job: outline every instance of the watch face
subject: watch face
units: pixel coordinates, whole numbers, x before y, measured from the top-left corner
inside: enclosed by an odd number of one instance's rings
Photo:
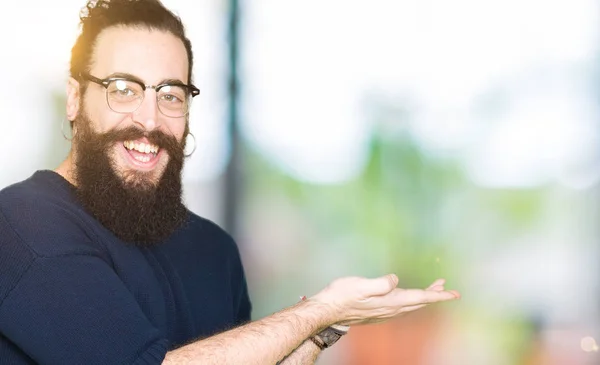
[[[336,342],[337,342],[342,335],[338,333],[334,330],[330,328],[326,328],[326,329],[319,333],[318,335],[322,340],[326,346],[326,347],[330,347],[331,346]]]

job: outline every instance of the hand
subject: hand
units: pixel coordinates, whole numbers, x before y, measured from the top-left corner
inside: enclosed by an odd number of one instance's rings
[[[453,290],[448,291],[444,290],[445,279],[437,279],[427,289],[407,289],[397,288],[398,280],[397,275],[391,274],[375,279],[369,279],[358,277],[348,277],[337,279],[310,299],[328,305],[333,311],[336,323],[346,325],[366,324],[382,322],[408,312],[414,311],[432,303],[460,298],[460,294]]]

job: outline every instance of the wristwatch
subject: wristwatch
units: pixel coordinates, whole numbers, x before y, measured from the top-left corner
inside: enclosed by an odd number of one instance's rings
[[[330,347],[334,344],[344,335],[349,331],[349,326],[337,325],[333,325],[328,327],[313,337],[310,338],[312,342],[316,345],[322,350]]]

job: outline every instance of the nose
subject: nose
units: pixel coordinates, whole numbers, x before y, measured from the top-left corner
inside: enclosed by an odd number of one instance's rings
[[[139,107],[134,111],[133,116],[133,121],[144,129],[148,131],[154,130],[159,127],[159,117],[160,113],[158,109],[158,105],[157,100],[154,89],[146,89],[144,97]]]

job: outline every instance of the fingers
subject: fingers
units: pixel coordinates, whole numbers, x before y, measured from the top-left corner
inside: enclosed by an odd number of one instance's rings
[[[405,313],[406,313],[410,312],[415,311],[424,307],[428,305],[426,304],[421,304],[419,305],[407,306],[402,308],[402,312]]]
[[[461,294],[457,291],[455,290],[449,290],[449,292],[453,294],[456,298],[457,299],[461,298]]]
[[[432,303],[457,299],[461,296],[456,290],[444,290],[445,279],[437,279],[425,289],[406,289],[398,288],[398,278],[394,273],[374,279],[355,277],[344,278],[334,281],[327,292],[338,299],[342,295],[346,299],[337,301],[340,305],[340,319],[337,323],[352,324],[362,324],[382,322],[402,314],[420,309]]]
[[[362,287],[363,294],[367,297],[376,296],[380,296],[385,295],[389,293],[394,289],[395,289],[398,283],[398,277],[394,274],[389,274],[387,275],[373,279],[364,279]]]
[[[444,285],[445,283],[445,279],[438,279],[432,283],[426,290],[433,291],[443,291],[445,290]],[[460,298],[461,296],[459,292],[455,290],[449,290],[448,292],[452,293],[456,298]]]
[[[392,305],[400,306],[404,307],[416,305],[427,304],[444,301],[457,299],[461,296],[457,291],[435,290],[408,289],[404,290],[399,290],[386,298],[390,300]]]
[[[439,286],[443,287],[445,283],[445,279],[437,279],[427,288],[428,290],[433,288],[434,287]]]
[[[432,302],[424,304],[409,305],[405,306],[402,308],[402,312],[405,313],[415,311],[424,307],[431,303]],[[460,293],[454,290],[450,290],[446,292],[451,294],[455,297],[453,298],[440,300],[442,301],[446,300],[459,299],[460,297]],[[440,291],[444,291],[443,286],[431,286],[426,290]]]
[[[444,286],[431,286],[425,290],[438,291],[442,291],[444,290]]]

